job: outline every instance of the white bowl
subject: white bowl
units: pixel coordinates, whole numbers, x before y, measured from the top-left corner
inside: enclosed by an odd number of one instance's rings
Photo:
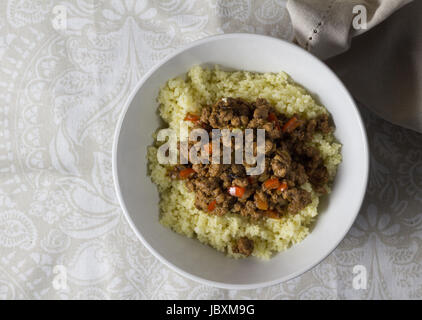
[[[248,34],[227,34],[207,38],[194,42],[179,50],[148,72],[138,84],[124,106],[124,111],[117,127],[113,151],[113,172],[118,198],[129,223],[142,243],[164,264],[188,278],[213,286],[230,289],[249,289],[273,285],[296,277],[322,261],[342,240],[352,225],[359,211],[366,189],[368,173],[368,148],[365,130],[357,108],[351,96],[337,77],[328,67],[312,55],[295,45],[272,37]],[[304,86],[332,114],[336,127],[335,135],[343,145],[342,152],[343,158],[331,193],[320,206],[320,212],[312,231],[305,240],[267,261],[252,258],[236,260],[229,258],[212,248],[167,229],[159,223],[159,196],[155,186],[147,175],[147,147],[153,142],[152,135],[160,125],[157,109],[158,105],[156,99],[160,88],[169,79],[186,73],[192,66],[198,64],[211,66],[217,64],[224,68],[262,72],[274,72],[285,71],[298,83]]]

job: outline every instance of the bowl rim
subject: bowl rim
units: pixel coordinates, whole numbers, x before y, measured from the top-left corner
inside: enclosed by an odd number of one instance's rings
[[[319,264],[329,256],[337,247],[345,237],[354,223],[360,211],[366,193],[369,173],[369,146],[365,126],[360,112],[352,96],[343,83],[338,77],[326,64],[304,49],[299,46],[285,40],[265,35],[246,33],[226,33],[228,34],[211,35],[189,43],[178,49],[154,65],[138,82],[133,89],[124,103],[122,112],[117,122],[112,149],[112,172],[116,194],[120,205],[127,221],[139,240],[152,254],[156,258],[167,267],[181,275],[191,280],[207,285],[223,289],[238,290],[246,290],[262,288],[278,284],[295,278],[310,270]],[[133,221],[126,207],[119,184],[117,169],[117,151],[120,134],[124,119],[133,99],[139,90],[144,84],[160,67],[180,54],[193,48],[214,41],[231,38],[258,38],[281,42],[294,51],[300,51],[306,54],[316,64],[325,69],[329,74],[335,78],[344,92],[345,96],[350,102],[357,116],[358,125],[363,143],[363,152],[362,156],[365,159],[363,176],[364,180],[364,185],[359,192],[359,205],[353,218],[350,222],[343,235],[337,242],[332,244],[326,254],[322,256],[314,262],[286,276],[268,281],[245,284],[234,284],[226,282],[219,282],[210,280],[191,274],[176,266],[156,251],[145,239],[139,231]]]

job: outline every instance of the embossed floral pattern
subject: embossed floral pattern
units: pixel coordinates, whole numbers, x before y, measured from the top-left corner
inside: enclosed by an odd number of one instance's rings
[[[55,30],[52,25],[54,1],[7,0],[0,3],[0,254],[0,299],[47,298],[72,299],[207,299],[252,299],[422,298],[422,135],[393,126],[362,109],[371,145],[371,172],[367,195],[358,219],[349,234],[333,254],[312,270],[297,278],[282,284],[257,290],[237,291],[222,290],[198,284],[176,274],[160,263],[139,242],[125,221],[115,196],[111,170],[111,146],[116,122],[121,112],[122,103],[140,78],[149,68],[181,45],[209,35],[227,32],[255,32],[292,40],[292,32],[284,0],[242,0],[228,1],[164,0],[60,1],[66,9],[67,29]],[[360,264],[368,269],[368,286],[366,290],[356,290],[352,288],[353,266]],[[56,265],[66,265],[68,272],[68,289],[55,289],[52,283]]]

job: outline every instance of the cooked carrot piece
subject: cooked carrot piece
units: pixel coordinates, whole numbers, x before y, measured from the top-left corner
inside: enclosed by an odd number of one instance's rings
[[[228,191],[231,196],[233,196],[241,198],[245,192],[245,188],[243,187],[236,186],[233,186],[229,187]]]
[[[191,168],[188,168],[184,169],[179,172],[179,176],[181,180],[187,179],[191,174],[195,173],[195,171]]]
[[[275,113],[271,112],[270,112],[268,116],[268,120],[274,123],[275,128],[278,130],[282,129],[280,127],[279,121]]]
[[[215,209],[216,205],[216,200],[211,201],[208,205],[208,211],[211,212]]]
[[[272,122],[276,121],[277,120],[278,120],[276,115],[274,114],[276,113],[270,112],[268,115],[268,120]]]
[[[283,132],[291,132],[299,126],[300,126],[301,122],[296,117],[292,117],[290,120],[285,123],[282,129]]]
[[[263,184],[267,189],[277,189],[280,185],[280,181],[276,178],[269,178],[271,179],[267,179]]]
[[[282,182],[278,188],[276,189],[279,191],[283,191],[287,190],[288,186],[286,182]]]
[[[196,122],[200,120],[200,117],[197,115],[191,113],[187,113],[184,119],[186,121]]]

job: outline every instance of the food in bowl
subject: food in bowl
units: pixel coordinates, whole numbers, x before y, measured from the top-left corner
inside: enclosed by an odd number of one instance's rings
[[[280,252],[301,241],[309,234],[311,226],[318,214],[319,197],[329,192],[341,159],[341,144],[334,138],[334,125],[327,110],[316,102],[306,90],[298,85],[284,73],[257,73],[242,71],[223,71],[217,67],[209,70],[196,65],[185,76],[169,80],[161,90],[158,97],[160,115],[167,127],[180,134],[181,125],[186,124],[190,130],[201,128],[209,132],[216,129],[244,132],[249,129],[265,131],[265,164],[263,172],[253,175],[247,175],[249,164],[192,163],[188,156],[187,163],[163,164],[158,161],[158,151],[162,142],[156,141],[148,150],[149,169],[152,181],[157,185],[160,196],[160,222],[178,233],[195,238],[234,258],[253,256],[268,259],[276,252]],[[215,152],[214,145],[208,144],[203,148],[211,158]],[[179,143],[183,140],[180,135],[176,137]]]

